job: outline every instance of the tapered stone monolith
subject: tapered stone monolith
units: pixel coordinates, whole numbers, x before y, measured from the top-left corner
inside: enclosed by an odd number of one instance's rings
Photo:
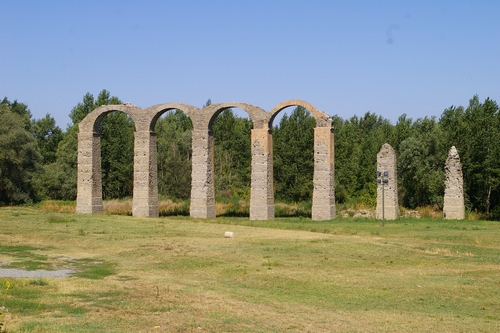
[[[465,211],[463,189],[463,179],[462,168],[458,152],[454,145],[449,151],[445,166],[445,189],[443,209],[443,217],[446,219],[455,219],[460,220],[465,218]]]
[[[377,156],[377,196],[376,219],[396,220],[399,212],[398,205],[397,178],[396,157],[394,149],[389,144],[385,143],[381,148]]]

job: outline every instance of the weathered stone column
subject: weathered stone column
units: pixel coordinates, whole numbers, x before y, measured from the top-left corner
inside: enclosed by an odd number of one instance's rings
[[[139,217],[158,217],[158,196],[157,161],[156,134],[148,130],[135,131],[134,148],[134,187],[133,192],[132,215]]]
[[[453,219],[462,220],[465,216],[465,210],[463,190],[463,179],[462,168],[459,155],[454,145],[449,151],[445,166],[445,187],[443,211],[443,217],[446,219]]]
[[[196,218],[212,218],[216,216],[215,207],[214,181],[213,158],[213,135],[211,131],[205,130],[199,130],[193,129],[192,134],[192,184],[190,210],[190,216]]]
[[[380,181],[377,186],[377,196],[376,219],[383,219],[383,206],[385,207],[384,212],[384,218],[387,220],[394,220],[398,218],[399,210],[398,203],[397,180],[396,157],[394,149],[389,144],[385,143],[381,148],[377,156],[377,172],[381,172]],[[386,183],[382,180],[387,180],[387,183]],[[387,171],[387,175],[383,174]]]
[[[274,218],[273,176],[272,136],[270,130],[266,128],[264,129],[251,129],[252,152],[251,171],[251,187],[250,210],[250,220],[266,220]]]
[[[89,132],[80,132],[78,135],[78,152],[77,191],[77,199],[76,212],[83,214],[103,213],[102,187],[101,176],[101,163],[100,138],[97,133]]]
[[[334,136],[330,121],[327,127],[316,127],[314,130],[314,168],[313,185],[312,220],[329,220],[335,218],[336,214],[335,201],[334,166]]]

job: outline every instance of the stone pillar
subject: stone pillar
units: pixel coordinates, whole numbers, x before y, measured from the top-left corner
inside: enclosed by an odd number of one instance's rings
[[[251,187],[250,210],[250,220],[266,220],[274,218],[273,176],[272,136],[271,131],[267,129],[252,129],[251,134],[252,149],[251,174]]]
[[[335,204],[334,177],[334,138],[333,129],[329,122],[329,127],[316,127],[314,130],[314,165],[312,215],[312,220],[329,220],[335,218],[336,214]]]
[[[103,209],[101,173],[101,163],[100,138],[97,133],[89,132],[80,132],[78,135],[78,156],[77,187],[77,199],[76,212],[83,214],[103,213]]]
[[[193,129],[192,134],[192,184],[190,210],[190,216],[196,218],[213,218],[216,216],[215,207],[214,179],[213,160],[213,135],[211,131],[205,130],[199,130]]]
[[[463,179],[462,168],[459,155],[454,145],[449,151],[445,166],[445,187],[443,211],[443,217],[446,219],[453,219],[462,220],[465,216],[465,210],[463,190]]]
[[[158,217],[158,199],[157,158],[156,134],[148,130],[135,131],[134,148],[134,183],[132,209],[132,215],[139,217]]]
[[[399,211],[398,202],[397,180],[396,157],[394,149],[389,144],[385,143],[381,148],[377,156],[377,172],[381,173],[380,177],[377,177],[381,180],[377,187],[377,196],[376,219],[382,219],[383,206],[385,207],[384,212],[384,218],[387,220],[394,220],[398,218]],[[386,183],[382,182],[387,179]],[[387,175],[383,174],[387,171]],[[381,203],[383,199],[384,203]]]

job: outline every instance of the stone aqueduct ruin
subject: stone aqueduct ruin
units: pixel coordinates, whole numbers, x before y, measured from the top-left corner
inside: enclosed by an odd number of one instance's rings
[[[316,120],[316,126],[314,130],[314,160],[312,220],[327,220],[335,218],[334,169],[334,137],[331,117],[307,102],[299,100],[291,100],[281,103],[268,112],[258,107],[244,103],[225,103],[213,104],[200,109],[193,106],[179,103],[158,104],[145,109],[129,104],[101,106],[86,116],[79,124],[78,145],[78,169],[77,212],[87,214],[99,213],[103,211],[100,139],[98,129],[103,118],[110,112],[119,111],[129,115],[135,125],[134,152],[134,170],[132,215],[142,217],[158,217],[157,155],[156,138],[154,131],[156,122],[161,115],[168,111],[178,109],[187,114],[192,122],[192,181],[190,215],[197,218],[215,218],[214,172],[212,124],[217,115],[227,108],[238,108],[247,112],[253,124],[251,135],[251,181],[250,220],[265,220],[274,218],[273,176],[272,125],[274,119],[280,111],[290,106],[301,106],[308,110]]]
[[[118,105],[106,105],[98,108],[86,116],[79,124],[78,145],[78,154],[77,213],[90,214],[103,212],[100,139],[98,131],[102,119],[110,112],[119,111],[128,114],[135,124],[134,153],[134,169],[132,215],[142,217],[155,217],[159,216],[158,205],[157,156],[156,136],[154,130],[156,122],[163,113],[172,110],[181,110],[189,116],[193,124],[192,137],[192,173],[190,215],[196,218],[215,218],[214,163],[214,146],[212,130],[212,124],[217,115],[226,109],[237,108],[247,111],[253,124],[251,132],[251,179],[250,220],[266,220],[274,218],[272,124],[274,119],[279,112],[290,106],[301,106],[308,110],[316,120],[316,126],[314,130],[314,162],[312,216],[312,220],[329,220],[335,218],[334,167],[334,137],[331,117],[307,102],[299,100],[289,100],[278,105],[268,112],[258,107],[244,103],[225,103],[213,104],[201,109],[189,105],[178,103],[157,104],[144,110],[129,103]],[[377,169],[387,172],[386,182],[377,186],[377,200],[376,219],[398,219],[398,209],[396,157],[393,147],[385,143],[377,155]],[[443,214],[446,219],[464,219],[464,207],[463,184],[461,165],[456,149],[452,146],[446,164],[446,175]]]

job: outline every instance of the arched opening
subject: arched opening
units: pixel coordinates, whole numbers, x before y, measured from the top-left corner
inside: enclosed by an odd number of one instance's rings
[[[188,115],[179,109],[171,109],[164,112],[158,117],[154,126],[154,132],[156,135],[157,159],[158,191],[158,210],[160,216],[177,215],[189,215],[189,200],[191,195],[192,163],[192,132],[193,126],[191,120]]]
[[[311,217],[311,212],[313,193],[314,155],[314,129],[316,125],[316,121],[309,111],[302,106],[287,106],[276,113],[273,122],[273,166],[275,209],[275,217],[281,217],[300,216]]]
[[[214,182],[214,129],[220,133],[222,138],[216,143],[222,147],[219,159],[220,188],[245,192],[248,187],[248,166],[250,163],[250,218],[256,220],[266,220],[274,217],[272,129],[273,120],[280,111],[289,106],[298,106],[297,111],[309,110],[315,119],[314,136],[314,169],[312,203],[312,218],[316,220],[330,219],[335,216],[333,142],[332,119],[326,114],[317,110],[307,102],[293,100],[282,103],[269,112],[245,103],[223,103],[205,106],[202,110],[195,107],[179,103],[159,104],[143,110],[131,104],[101,106],[88,115],[79,123],[78,146],[78,180],[77,213],[91,213],[102,212],[101,150],[99,133],[102,119],[111,111],[121,111],[129,115],[135,126],[134,139],[132,216],[158,216],[158,179],[156,123],[162,114],[170,110],[182,110],[190,117],[192,126],[191,138],[192,156],[190,216],[198,218],[216,217]],[[234,108],[241,109],[250,115],[251,121],[246,118],[235,117],[232,111],[226,111]],[[288,146],[301,147],[299,143],[294,144],[284,135]],[[220,124],[216,123],[217,116],[225,111]],[[240,159],[232,157],[249,153],[250,157],[244,156]],[[244,138],[247,132],[251,133],[250,140]],[[235,180],[232,175],[240,169]],[[184,126],[182,131],[187,131],[189,126]],[[236,167],[233,161],[239,163]]]
[[[312,220],[328,220],[335,217],[334,161],[334,141],[332,123],[332,118],[325,113],[316,109],[313,105],[304,101],[296,100],[290,100],[281,103],[270,111],[269,127],[272,128],[273,122],[277,115],[284,109],[291,106],[297,106],[289,117],[284,117],[280,122],[285,122],[291,119],[291,124],[298,123],[308,124],[309,119],[305,110],[310,112],[314,121],[310,119],[310,126],[313,126],[313,171],[311,213]],[[308,137],[307,125],[302,128],[298,126],[289,126],[288,133],[279,127],[283,135],[283,149],[288,155],[307,154],[308,148],[301,146],[301,142],[306,140],[300,136]],[[292,157],[288,162],[277,162],[285,166],[291,175],[288,179],[291,184],[296,184],[298,190],[294,196],[300,198],[301,193],[308,195],[307,187],[302,186],[308,181],[301,182],[297,175],[293,175],[294,172],[301,172],[297,169],[293,169],[297,165],[292,160],[296,157]],[[297,154],[291,154],[285,149],[298,150]],[[294,134],[297,138],[297,142],[291,142],[290,139]],[[277,170],[275,176],[281,171]]]
[[[117,200],[130,199],[133,195],[133,170],[134,148],[134,134],[135,126],[129,115],[119,111],[107,113],[102,119],[98,129],[98,133],[100,137],[101,156],[102,189],[104,204],[104,211],[106,212],[111,209],[110,205],[118,203],[110,203],[109,200]],[[131,214],[131,210],[124,211],[118,207],[114,207],[113,212],[123,214]]]
[[[135,128],[134,115],[138,108],[133,106],[119,105],[105,105],[96,109],[89,114],[79,123],[78,144],[78,164],[77,213],[96,213],[104,211],[103,200],[122,199],[133,195],[134,145],[134,132]],[[130,214],[130,204],[112,208],[114,213]]]
[[[249,206],[250,200],[251,170],[251,131],[253,127],[252,121],[248,115],[244,110],[237,108],[225,108],[215,115],[210,125],[214,140],[214,185],[216,204],[216,216],[249,216],[250,212]]]
[[[206,104],[201,111],[193,113],[194,124],[193,135],[193,182],[190,211],[191,217],[205,218],[216,217],[215,192],[214,188],[216,172],[219,179],[217,184],[227,191],[227,197],[234,198],[233,194],[241,191],[245,194],[248,182],[248,162],[250,162],[250,180],[251,184],[250,203],[250,212],[232,212],[231,215],[250,215],[250,219],[267,219],[274,214],[274,209],[272,195],[272,179],[271,175],[272,166],[269,161],[270,153],[269,149],[270,135],[268,130],[269,114],[260,108],[244,103],[233,103]],[[217,132],[217,144],[221,150],[217,157],[220,163],[215,167],[214,148],[214,132]],[[245,117],[236,117],[232,110],[223,112],[228,109],[240,109],[246,112],[251,117],[251,122]],[[237,164],[236,169],[245,171],[235,173],[235,162]],[[216,121],[219,114],[223,114],[220,120]],[[251,134],[251,139],[247,138],[249,130]],[[250,153],[250,157],[244,155]]]

